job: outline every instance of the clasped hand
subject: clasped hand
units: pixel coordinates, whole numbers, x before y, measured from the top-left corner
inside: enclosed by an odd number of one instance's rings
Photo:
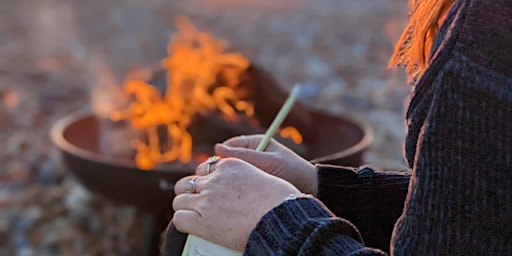
[[[285,147],[275,141],[271,141],[263,153],[254,150],[261,139],[261,135],[236,137],[215,146],[215,153],[222,158],[212,165],[214,171],[208,174],[208,163],[203,163],[197,167],[195,176],[186,177],[178,181],[175,187],[176,196],[173,202],[174,215],[173,221],[177,229],[182,232],[196,235],[210,241],[235,250],[243,251],[250,235],[260,219],[269,211],[280,204],[289,194],[310,193],[316,194],[317,181],[315,167]],[[195,188],[190,192],[191,180]]]

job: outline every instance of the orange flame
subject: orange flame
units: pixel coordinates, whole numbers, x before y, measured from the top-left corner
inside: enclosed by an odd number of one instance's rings
[[[133,127],[144,130],[147,135],[147,142],[138,139],[133,141],[133,146],[136,150],[135,162],[138,168],[144,170],[149,170],[159,163],[168,162],[178,160],[183,163],[190,162],[192,155],[192,137],[186,129],[189,125],[194,114],[198,113],[205,114],[215,110],[221,112],[223,117],[229,121],[236,121],[239,113],[243,113],[251,118],[254,114],[253,103],[240,99],[236,92],[240,76],[249,66],[249,61],[238,53],[225,53],[227,46],[225,42],[214,38],[208,34],[197,30],[190,21],[180,16],[177,22],[178,33],[172,37],[167,48],[168,55],[161,63],[167,73],[166,94],[162,95],[156,88],[144,81],[134,79],[124,82],[124,88],[127,93],[133,96],[134,100],[127,108],[110,112],[110,118],[115,121],[129,120]],[[164,150],[160,146],[160,140],[157,127],[165,126],[170,147]],[[223,84],[214,87],[220,76]],[[297,138],[298,131],[288,131]]]
[[[287,126],[279,131],[279,135],[284,138],[288,138],[292,140],[295,144],[300,144],[303,142],[303,138],[301,134],[295,127],[291,126]]]

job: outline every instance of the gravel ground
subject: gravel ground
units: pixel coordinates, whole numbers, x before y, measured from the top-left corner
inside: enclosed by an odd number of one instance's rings
[[[146,225],[144,215],[133,208],[115,206],[91,193],[67,172],[60,161],[58,152],[48,138],[49,127],[62,115],[91,104],[91,92],[98,91],[105,92],[107,102],[115,101],[115,95],[107,94],[128,70],[138,67],[153,67],[165,54],[165,46],[174,29],[173,20],[176,15],[188,16],[199,28],[229,42],[232,50],[240,52],[267,70],[288,90],[297,82],[304,83],[307,94],[300,100],[309,105],[332,113],[349,115],[358,119],[369,121],[375,128],[375,140],[365,156],[365,162],[383,169],[404,169],[401,146],[404,134],[403,103],[409,91],[402,72],[384,68],[392,50],[392,42],[397,38],[406,16],[406,1],[391,0],[345,1],[323,0],[310,1],[302,0],[257,1],[237,0],[191,0],[187,1],[167,0],[117,0],[99,1],[18,0],[0,2],[0,118],[0,159],[3,164],[0,173],[0,255],[133,255],[140,251],[142,236],[140,230]]]

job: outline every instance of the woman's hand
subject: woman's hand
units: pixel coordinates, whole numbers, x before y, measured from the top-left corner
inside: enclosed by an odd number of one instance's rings
[[[262,170],[272,175],[279,177],[288,181],[304,193],[307,193],[316,196],[318,189],[318,178],[315,166],[292,151],[276,141],[272,140],[262,153],[255,150],[258,144],[262,139],[264,135],[252,135],[248,136],[241,136],[232,138],[221,144],[215,145],[215,153],[221,157],[232,157],[241,159],[252,164]],[[198,174],[205,173],[205,167],[198,168]]]
[[[214,163],[215,171],[205,176],[191,176],[183,178],[176,183],[175,190],[176,196],[173,202],[174,214],[173,221],[177,229],[182,232],[192,234],[226,247],[239,251],[243,251],[248,240],[249,235],[256,226],[259,220],[270,210],[281,203],[288,195],[301,193],[298,189],[286,181],[266,173],[246,162],[235,158],[224,158]],[[191,185],[191,179],[196,186]],[[197,167],[204,168],[204,164]]]

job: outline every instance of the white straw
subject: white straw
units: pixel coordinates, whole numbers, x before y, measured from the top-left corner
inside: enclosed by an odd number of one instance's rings
[[[277,115],[266,132],[264,137],[257,146],[256,151],[263,151],[269,143],[271,139],[274,135],[277,130],[286,117],[293,106],[300,92],[301,86],[298,84],[293,87],[293,88],[290,94],[285,102],[279,111]]]

